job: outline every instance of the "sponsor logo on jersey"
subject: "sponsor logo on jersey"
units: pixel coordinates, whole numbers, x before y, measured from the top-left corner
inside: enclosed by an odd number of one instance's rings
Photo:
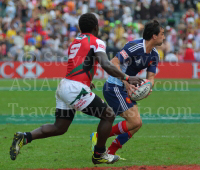
[[[74,108],[78,109],[82,107],[87,101],[82,99],[80,99],[74,106]]]
[[[126,102],[130,104],[131,102],[130,98],[128,97],[126,97]]]
[[[148,66],[152,65],[153,61],[150,61],[148,65]]]
[[[138,64],[142,63],[141,62],[141,59],[134,61]]]
[[[123,50],[119,53],[124,57],[122,58],[126,59],[130,56],[125,52],[127,51]]]
[[[105,46],[103,44],[99,44],[99,47],[105,50]]]

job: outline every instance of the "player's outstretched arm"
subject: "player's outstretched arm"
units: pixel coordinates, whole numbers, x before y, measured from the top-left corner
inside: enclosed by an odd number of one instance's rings
[[[134,85],[141,84],[141,83],[143,80],[141,78],[133,76],[130,77],[123,73],[113,64],[109,61],[107,56],[106,53],[102,52],[96,52],[95,55],[96,58],[99,63],[104,70],[110,75],[114,77],[118,78],[122,80],[127,80],[129,83]]]
[[[151,84],[152,82],[152,88],[154,85],[154,81],[155,73],[147,71],[146,79],[150,80]]]

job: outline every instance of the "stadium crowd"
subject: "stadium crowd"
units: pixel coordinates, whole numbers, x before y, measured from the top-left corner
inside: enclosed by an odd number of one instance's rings
[[[200,61],[200,2],[197,0],[0,0],[0,61],[50,61],[67,61],[68,55],[68,48],[70,44],[79,33],[78,24],[78,20],[81,14],[88,12],[93,12],[99,20],[99,30],[100,28],[99,38],[106,42],[108,55],[111,59],[120,48],[121,48],[129,41],[142,37],[142,33],[145,23],[150,20],[156,19],[162,24],[166,31],[166,39],[163,45],[157,48],[160,55],[160,60],[169,61]]]

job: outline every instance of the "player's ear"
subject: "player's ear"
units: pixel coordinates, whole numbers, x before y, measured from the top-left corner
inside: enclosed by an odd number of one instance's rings
[[[153,34],[153,38],[154,40],[157,39],[157,35]]]

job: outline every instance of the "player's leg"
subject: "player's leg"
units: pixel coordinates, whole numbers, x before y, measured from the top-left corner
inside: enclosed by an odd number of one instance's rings
[[[113,136],[125,133],[129,131],[130,130],[135,129],[131,126],[137,126],[138,121],[140,121],[140,118],[135,118],[138,117],[138,111],[136,106],[135,108],[136,102],[131,101],[127,94],[128,93],[124,91],[124,87],[119,86],[108,83],[105,83],[104,86],[103,91],[104,97],[106,100],[109,106],[112,107],[116,115],[120,115],[123,117],[127,117],[132,116],[133,118],[133,113],[135,114],[134,119],[135,122],[128,123],[130,122],[129,118],[127,118],[127,120],[122,121],[112,127],[112,132],[111,130],[110,136]]]
[[[104,86],[103,93],[105,98],[108,103],[113,109],[116,114],[121,116],[126,119],[125,120],[120,122],[112,127],[112,129],[110,135],[111,136],[119,135],[119,137],[115,140],[113,142],[109,148],[108,149],[109,153],[113,154],[114,151],[115,153],[117,149],[122,147],[122,145],[128,141],[136,131],[138,131],[142,124],[136,103],[136,102],[130,100],[130,99],[127,94],[124,90],[124,87],[117,86],[109,83],[105,83]],[[129,131],[132,130],[131,132]]]
[[[61,89],[58,87],[56,94],[56,109],[55,116],[56,118],[54,124],[46,124],[36,129],[31,132],[23,132],[25,133],[20,132],[16,132],[13,139],[12,144],[10,148],[10,156],[12,160],[15,160],[17,156],[19,153],[21,147],[31,142],[32,140],[46,138],[48,137],[61,135],[65,133],[68,129],[70,125],[73,120],[75,114],[75,110],[70,107],[70,106],[66,104],[67,102],[62,100],[59,96],[58,93],[59,92],[63,94],[65,96],[70,96],[69,94],[69,90],[65,90],[65,86],[66,87],[64,83],[62,83],[63,84]],[[60,82],[60,85],[58,86],[61,86],[61,84]]]
[[[126,122],[126,127],[127,125],[128,132],[120,134],[117,137],[112,143],[108,150],[109,153],[114,155],[119,148],[122,148],[122,144],[123,146],[136,132],[140,129],[142,125],[142,121],[140,117],[139,111],[138,110],[137,105],[134,105],[134,106],[123,113],[120,114],[121,117],[125,118]],[[111,135],[114,135],[114,131],[115,131],[114,129],[111,133]],[[116,124],[115,126],[117,126]]]
[[[116,115],[124,112],[130,108],[132,108],[134,105],[128,97],[126,92],[124,92],[124,88],[116,85],[112,84],[106,82],[104,85],[103,90],[104,97],[109,105],[111,107],[112,107]],[[123,121],[112,127],[112,131],[111,131],[109,136],[112,136],[128,132],[129,131],[126,125],[126,121]],[[93,147],[94,143],[95,144],[97,137],[98,139],[99,134],[95,132],[91,135],[92,145],[92,151],[94,150]]]
[[[119,157],[117,156],[113,157],[113,155],[111,155],[107,154],[106,149],[106,142],[108,137],[109,137],[112,126],[113,120],[114,122],[115,115],[113,111],[110,107],[108,107],[106,103],[96,95],[95,96],[95,97],[91,103],[85,108],[82,111],[82,112],[95,117],[100,118],[100,122],[97,129],[98,135],[98,137],[96,145],[94,147],[94,152],[92,160],[94,164],[105,163],[113,163],[119,160]]]
[[[34,130],[31,132],[30,132],[32,136],[32,140],[46,138],[48,137],[61,135],[65,133],[68,129],[70,125],[71,124],[74,117],[75,111],[76,110],[66,110],[56,109],[56,114],[55,112],[56,119],[54,124],[47,124],[43,125],[39,128]],[[69,115],[69,117],[67,116],[63,116],[62,118],[62,115]]]
[[[16,132],[14,135],[13,141],[11,146],[10,149],[10,156],[12,160],[15,160],[17,156],[19,153],[21,147],[26,144],[31,143],[32,140],[45,138],[55,136],[61,135],[65,133],[68,129],[73,119],[74,115],[74,110],[63,110],[59,109],[59,112],[57,108],[56,110],[57,110],[56,114],[56,118],[54,124],[46,124],[30,132],[23,132],[25,133],[20,132]],[[66,115],[72,115],[69,117],[62,117],[64,116],[59,117],[59,113],[60,113],[62,112]]]
[[[69,103],[68,106],[74,109],[90,115],[95,116],[101,119],[101,120],[97,129],[100,135],[95,150],[98,154],[94,155],[93,156],[93,162],[96,163],[113,163],[115,162],[120,158],[117,156],[110,155],[105,152],[105,144],[112,126],[113,121],[115,116],[112,110],[113,109],[108,109],[107,104],[106,104],[97,96],[93,93],[89,87],[79,82],[70,80],[63,80],[58,88],[57,96],[61,99],[67,103]],[[64,89],[62,88],[65,87]]]

